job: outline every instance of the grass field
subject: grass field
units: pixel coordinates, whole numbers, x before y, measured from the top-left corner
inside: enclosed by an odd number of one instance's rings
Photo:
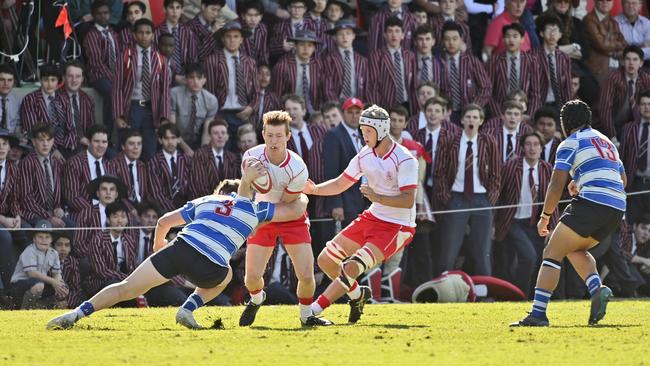
[[[191,331],[174,324],[175,309],[109,309],[82,320],[74,329],[67,331],[45,331],[45,323],[60,311],[0,311],[0,365],[225,365],[405,365],[494,364],[521,365],[525,364],[650,365],[647,344],[650,334],[650,301],[612,301],[607,316],[598,327],[587,327],[588,302],[555,302],[550,305],[551,328],[542,329],[510,329],[507,324],[522,317],[529,308],[529,303],[444,304],[418,305],[368,305],[363,319],[356,325],[346,325],[348,306],[336,305],[326,311],[329,319],[342,325],[315,329],[304,329],[299,326],[296,306],[269,306],[261,308],[255,326],[242,329],[236,325],[243,307],[218,307],[202,308],[196,312],[197,320],[207,326],[221,317],[226,330]]]

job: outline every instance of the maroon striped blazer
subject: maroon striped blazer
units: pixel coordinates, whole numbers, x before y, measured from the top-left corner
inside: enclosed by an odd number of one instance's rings
[[[371,102],[376,104],[384,108],[389,108],[396,104],[403,102],[398,99],[396,85],[399,79],[399,75],[395,71],[393,56],[385,46],[372,52],[369,58],[369,88],[366,93]],[[401,50],[405,91],[409,96],[415,93],[415,87],[416,59],[414,53],[402,47]]]
[[[184,203],[190,199],[190,192],[189,188],[190,182],[190,172],[191,160],[179,149],[177,153],[176,165],[178,181],[174,182],[171,170],[162,151],[157,152],[147,163],[147,167],[149,176],[149,187],[150,197],[152,201],[157,202],[164,212],[169,212],[181,207]]]
[[[371,18],[368,37],[368,50],[371,52],[380,49],[384,47],[384,25],[387,19],[393,16],[387,5],[380,10]],[[403,22],[404,39],[402,43],[403,47],[409,50],[413,50],[413,33],[418,25],[417,20],[411,12],[407,10],[406,6],[402,6],[402,16],[401,18]]]
[[[51,217],[54,209],[63,207],[63,163],[56,159],[50,158],[50,165],[52,170],[53,188],[53,200],[51,210],[47,211],[46,200],[46,177],[43,166],[40,161],[36,153],[32,152],[21,160],[19,167],[19,196],[21,211],[21,217],[31,222],[39,218],[47,219]]]
[[[180,43],[175,46],[180,49],[181,61],[181,65],[173,65],[173,72],[177,75],[184,75],[185,73],[184,68],[186,64],[197,62],[198,60],[198,42],[194,33],[186,24],[178,23],[178,35]],[[158,41],[160,36],[165,33],[172,34],[171,30],[169,29],[166,21],[164,21],[155,29],[155,39],[156,41],[155,48],[158,48]]]
[[[478,160],[479,178],[482,185],[486,188],[488,200],[492,205],[496,204],[500,193],[502,164],[500,155],[495,142],[492,137],[484,133],[479,133],[478,138]],[[454,136],[449,147],[440,151],[440,163],[435,172],[441,172],[441,179],[436,179],[434,188],[435,198],[445,208],[451,195],[452,187],[458,170],[460,141],[462,134]]]
[[[128,197],[129,201],[133,194],[134,187],[131,182],[130,175],[130,171],[126,161],[126,157],[123,153],[119,153],[112,159],[107,162],[107,169],[112,172],[112,174],[120,178],[127,188],[128,192]],[[142,200],[150,200],[150,190],[149,173],[145,163],[140,160],[137,160],[136,165],[139,184],[139,194]]]
[[[62,278],[68,287],[69,291],[66,301],[69,308],[73,308],[77,306],[86,299],[81,286],[81,278],[78,259],[70,255],[61,261],[62,271]]]
[[[553,166],[554,165],[557,149],[561,141],[559,138],[555,137],[552,139],[552,143],[550,152],[550,156],[545,159],[545,161],[546,161]]]
[[[302,156],[308,168],[309,178],[316,183],[319,183],[325,181],[323,157],[324,148],[323,144],[325,135],[328,131],[323,127],[309,124],[307,128],[313,141],[313,144],[306,157]],[[325,201],[324,197],[311,197],[308,208],[310,217],[325,217],[330,215],[325,212]],[[299,152],[292,137],[287,144],[287,148],[297,153]]]
[[[278,96],[273,92],[269,90],[264,90],[260,88],[257,95],[256,100],[255,112],[251,117],[253,120],[253,124],[257,131],[261,131],[262,127],[262,118],[263,114],[269,111],[281,109],[280,102]]]
[[[321,39],[321,41],[323,45],[323,55],[326,55],[330,52],[337,50],[337,45],[335,39],[335,35],[332,35],[325,33]],[[333,23],[329,23],[327,24],[327,28],[326,30],[334,29],[334,25]]]
[[[229,75],[225,51],[221,49],[211,54],[204,62],[206,73],[206,89],[217,97],[222,107],[225,103],[228,95]],[[255,98],[259,89],[256,62],[250,57],[240,53],[239,62],[239,67],[243,76],[245,83],[246,106],[255,107]]]
[[[439,137],[437,142],[435,154],[432,154],[432,150],[426,150],[426,143],[428,132],[426,128],[419,129],[413,138],[424,147],[427,154],[433,157],[432,180],[433,181],[432,190],[426,192],[429,199],[431,208],[434,210],[440,210],[444,209],[445,203],[440,200],[443,197],[440,195],[436,195],[434,188],[438,186],[437,182],[440,178],[445,176],[445,172],[441,169],[445,169],[445,164],[441,159],[445,158],[444,154],[441,153],[449,149],[455,137],[459,135],[461,131],[457,125],[447,122],[441,126]],[[426,191],[428,177],[425,177],[424,188]]]
[[[619,226],[618,244],[624,257],[629,261],[630,261],[636,253],[632,253],[633,249],[633,241],[634,236],[633,225],[629,224],[624,218]],[[637,253],[640,246],[647,243],[637,243]]]
[[[110,65],[110,43],[101,33],[97,28],[93,26],[84,38],[83,47],[83,51],[85,52],[87,69],[90,83],[92,83],[100,79],[105,79],[112,80],[114,73]],[[114,30],[110,28],[110,33],[113,39],[115,46],[116,58],[122,48],[120,44],[120,38]]]
[[[195,154],[192,160],[190,172],[190,199],[198,198],[207,195],[212,194],[217,185],[224,179],[237,179],[241,177],[241,155],[224,150],[223,155],[223,172],[218,171],[216,160],[211,146],[207,145],[195,150]]]
[[[0,190],[0,215],[12,217],[15,217],[21,214],[19,191],[19,185],[20,183],[18,166],[5,159],[5,161],[3,169],[6,169],[5,180],[4,184]]]
[[[136,43],[134,33],[132,29],[132,26],[128,24],[128,25],[123,28],[118,32],[119,44],[120,48],[118,48],[118,57],[119,59],[119,54],[126,50],[126,49],[135,47]]]
[[[624,70],[621,68],[610,72],[606,82],[600,90],[600,96],[598,104],[598,108],[600,120],[599,129],[602,133],[609,137],[617,135],[621,131],[622,126],[617,126],[615,122],[615,117],[627,101],[628,85]],[[650,75],[640,69],[638,77],[635,83],[635,96],[637,96],[642,92],[650,90]],[[638,109],[635,102],[632,111],[635,118],[639,117]]]
[[[429,17],[429,24],[432,28],[434,32],[434,36],[437,44],[442,44],[442,28],[445,22],[446,22],[444,17],[442,14],[438,14]],[[462,39],[466,45],[466,49],[471,50],[472,48],[469,25],[465,22],[454,18],[454,22],[460,26],[463,30],[463,34]]]
[[[492,83],[492,94],[488,104],[488,108],[492,116],[499,116],[503,113],[502,108],[502,103],[504,102],[509,91],[509,77],[508,68],[511,62],[507,52],[494,53],[486,66],[488,75]],[[520,52],[519,61],[520,65],[519,70],[519,79],[518,88],[525,92],[529,101],[540,99],[539,88],[535,83],[535,79],[536,68],[535,61],[531,54],[526,52]],[[530,115],[534,115],[536,110],[530,109],[526,111]],[[534,104],[533,107],[540,107]]]
[[[413,139],[421,143],[416,137],[420,131],[419,122],[419,117],[421,112],[417,112],[417,113],[411,116],[407,122],[406,131],[410,133]],[[446,129],[450,129],[453,134],[458,134],[462,132],[462,128],[458,125],[453,123],[448,120],[444,120],[440,126]]]
[[[502,163],[506,163],[503,159],[504,152],[508,144],[504,141],[502,119],[498,118],[494,120],[496,120],[501,123],[495,127],[489,128],[482,128],[483,132],[490,135],[494,140],[496,144],[499,154]],[[521,122],[517,131],[517,135],[513,137],[514,148],[514,152],[513,157],[522,156],[524,155],[523,147],[519,143],[520,137],[528,133],[533,132],[533,130],[526,122]]]
[[[206,28],[201,22],[200,17],[200,13],[196,17],[186,23],[186,25],[195,35],[198,47],[198,57],[199,61],[203,61],[213,52],[218,48],[218,44],[214,36],[214,32],[212,31],[212,27]]]
[[[297,62],[296,58],[293,54],[289,54],[276,64],[272,70],[272,78],[271,87],[273,92],[280,97],[288,93],[295,93],[298,75],[297,70]],[[322,100],[322,94],[323,70],[321,62],[313,57],[310,63],[310,70],[309,74],[310,80],[310,100],[314,109],[318,109]]]
[[[501,191],[499,196],[498,205],[515,205],[519,203],[521,191],[522,179],[528,179],[528,172],[523,172],[523,157],[518,157],[508,161],[504,166],[502,173],[502,182]],[[495,211],[494,220],[495,233],[497,241],[503,241],[507,235],[511,227],[517,208],[513,208],[499,209]],[[552,166],[544,161],[540,160],[538,164],[538,191],[537,196],[534,202],[544,202],[552,171]],[[557,222],[559,215],[557,208],[553,213],[549,228],[552,229]],[[533,214],[542,212],[542,206],[533,206]],[[537,222],[537,216],[535,222]]]
[[[48,113],[48,108],[43,95],[44,95],[40,88],[25,95],[21,103],[20,110],[20,117],[22,125],[22,131],[28,135],[33,127],[38,124],[43,123],[54,126],[58,126],[58,121],[51,119]],[[54,101],[56,103],[60,102],[58,98],[59,94],[55,92]]]
[[[327,46],[324,40],[325,35],[328,28],[328,23],[327,19],[323,16],[317,19],[313,17],[310,12],[306,12],[304,17],[312,23],[318,39],[321,43],[316,44],[316,51],[315,53],[316,57],[322,57],[327,50]]]
[[[641,135],[641,121],[637,120],[628,123],[623,126],[621,134],[621,141],[619,153],[620,153],[620,158],[623,163],[627,177],[627,185],[626,187],[629,192],[635,180],[638,167],[639,151],[639,142]]]
[[[123,118],[127,121],[129,113],[133,91],[136,83],[137,62],[138,60],[137,47],[127,49],[118,56],[116,71],[112,89],[112,100],[113,114],[114,118]],[[170,70],[167,66],[167,61],[165,57],[153,48],[150,49],[151,91],[151,106],[154,128],[158,127],[162,118],[169,119],[171,108],[170,92],[171,82],[171,75]]]
[[[58,92],[63,110],[63,116],[64,120],[62,124],[63,130],[61,141],[57,143],[57,146],[64,147],[73,151],[78,147],[79,141],[84,137],[86,129],[95,124],[95,114],[94,101],[88,94],[81,90],[78,91],[77,101],[80,114],[79,119],[80,125],[76,126],[74,122],[72,103],[71,98],[65,89],[62,89]]]
[[[326,77],[323,78],[323,101],[339,101],[345,79],[344,58],[336,47],[321,59],[321,63],[323,67],[323,73]],[[362,100],[366,100],[366,91],[368,79],[368,59],[356,52],[353,52],[352,57],[354,60],[354,68],[356,84],[356,97]]]
[[[86,188],[91,179],[91,175],[86,151],[82,151],[69,159],[68,159],[63,170],[63,198],[68,205],[73,216],[86,209],[91,209],[91,198],[86,192]],[[104,158],[102,164],[105,173],[111,172]],[[73,217],[73,220],[79,224],[79,221]]]
[[[283,42],[289,38],[293,37],[293,29],[291,19],[285,19],[278,22],[273,25],[269,44],[270,54],[271,58],[276,58],[281,57],[288,53],[283,48]],[[303,30],[311,30],[316,32],[316,27],[312,20],[304,17],[303,22]],[[292,51],[290,55],[294,55]]]
[[[461,107],[470,103],[475,103],[481,106],[485,107],[491,98],[492,88],[492,83],[482,63],[479,59],[467,52],[460,53],[458,64],[459,72],[461,99]],[[445,73],[440,83],[441,92],[445,95],[451,98],[450,73],[448,72],[447,57],[447,56],[440,58],[444,66]]]
[[[98,233],[102,231],[101,226],[100,205],[95,204],[70,217],[76,222],[78,227],[83,227],[96,228],[98,229],[86,230],[78,230],[74,232],[72,253],[79,258],[84,258],[89,256],[89,240]]]
[[[240,49],[241,52],[256,61],[257,65],[269,64],[269,41],[268,28],[264,23],[260,23],[254,30],[250,29],[252,35],[244,39]]]
[[[91,270],[89,277],[85,280],[91,293],[96,293],[110,281],[122,281],[131,273],[135,270],[136,266],[137,246],[137,236],[130,231],[124,231],[121,236],[121,240],[126,263],[126,273],[119,270],[117,260],[116,251],[111,240],[110,232],[107,230],[96,233],[90,240],[89,245],[89,258]]]
[[[535,78],[535,84],[538,90],[537,94],[539,99],[533,101],[529,96],[528,111],[535,111],[545,104],[547,95],[551,87],[550,78],[550,71],[546,54],[543,47],[529,51],[533,57],[533,63],[536,67]],[[555,53],[556,74],[558,75],[559,88],[561,97],[557,104],[562,105],[568,101],[572,97],[571,80],[571,59],[564,53],[558,50]]]

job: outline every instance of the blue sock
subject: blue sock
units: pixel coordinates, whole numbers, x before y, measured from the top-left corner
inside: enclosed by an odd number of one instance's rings
[[[590,294],[590,296],[593,296],[597,290],[601,287],[602,283],[600,276],[596,273],[591,273],[587,278],[585,282]]]
[[[84,316],[88,316],[95,312],[94,306],[88,301],[84,301],[83,303],[78,306],[75,310],[75,311],[79,316],[79,318],[83,318]]]
[[[182,306],[182,308],[183,308],[192,312],[203,305],[203,300],[198,294],[194,293],[190,295]]]
[[[551,297],[552,293],[544,289],[536,287],[535,290],[534,299],[531,314],[532,315],[537,318],[546,318],[546,309]]]

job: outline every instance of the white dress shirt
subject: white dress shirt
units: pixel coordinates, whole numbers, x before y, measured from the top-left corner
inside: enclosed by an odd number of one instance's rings
[[[473,190],[475,194],[481,194],[487,192],[486,188],[481,184],[478,167],[478,150],[479,152],[478,134],[471,139],[468,139],[467,135],[463,132],[460,141],[458,157],[458,167],[456,176],[452,188],[452,192],[464,192],[465,164],[467,145],[468,140],[472,142],[473,162]]]
[[[517,219],[527,219],[532,216],[533,208],[533,198],[529,183],[529,169],[533,167],[533,177],[537,191],[539,192],[538,161],[532,166],[530,166],[527,161],[523,158],[523,166],[521,186],[519,201],[519,206],[516,211],[514,218]]]
[[[305,140],[308,149],[311,150],[313,144],[313,140],[311,136],[307,127],[307,124],[303,122],[303,127],[299,130],[291,126],[291,133],[293,141],[297,149],[298,154],[302,157],[303,156],[302,146],[301,146],[299,133],[302,133],[303,137]]]

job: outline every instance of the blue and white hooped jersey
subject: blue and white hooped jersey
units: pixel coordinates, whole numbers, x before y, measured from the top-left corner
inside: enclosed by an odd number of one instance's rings
[[[556,156],[555,169],[569,171],[573,179],[577,184],[580,191],[579,196],[587,200],[623,211],[626,211],[626,196],[621,176],[624,172],[624,168],[618,152],[613,143],[604,135],[598,131],[590,128],[586,128],[574,133],[559,145]]]
[[[220,266],[227,267],[230,259],[236,250],[240,248],[251,233],[260,223],[272,220],[275,208],[274,204],[267,202],[254,202],[249,199],[233,193],[229,196],[206,196],[190,201],[181,209],[180,213],[187,224],[178,235],[198,251]]]

